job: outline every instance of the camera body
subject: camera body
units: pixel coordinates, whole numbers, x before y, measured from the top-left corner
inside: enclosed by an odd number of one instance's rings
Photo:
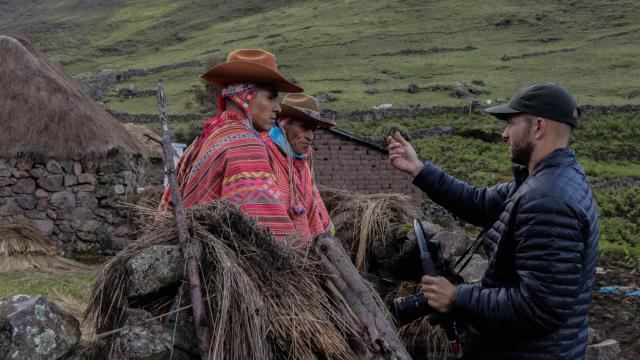
[[[428,304],[427,300],[418,287],[418,293],[414,295],[394,299],[390,310],[400,324],[407,324],[420,317],[433,313],[434,311]],[[425,270],[425,275],[434,276],[440,276],[444,275],[446,271],[444,259],[442,255],[439,242],[434,240],[430,240],[426,242],[426,252],[422,250],[424,246],[420,246],[421,250],[421,260],[423,264],[423,270]]]

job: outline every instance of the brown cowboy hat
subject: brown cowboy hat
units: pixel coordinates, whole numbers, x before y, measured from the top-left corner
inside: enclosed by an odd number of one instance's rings
[[[319,102],[315,97],[303,94],[290,94],[285,96],[281,104],[281,112],[279,115],[280,118],[293,118],[322,127],[331,127],[337,125],[334,121],[320,117]]]
[[[277,71],[277,65],[275,55],[269,52],[258,49],[240,49],[229,53],[226,62],[213,67],[200,77],[222,89],[225,83],[236,82],[246,82],[272,84],[276,86],[277,91],[282,92],[296,93],[304,91],[303,89],[289,81]]]

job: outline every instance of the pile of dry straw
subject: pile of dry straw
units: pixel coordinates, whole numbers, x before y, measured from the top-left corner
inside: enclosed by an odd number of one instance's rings
[[[356,359],[348,340],[358,337],[354,328],[333,304],[323,287],[326,279],[325,270],[311,254],[304,253],[276,240],[268,233],[259,228],[257,222],[224,202],[215,202],[204,206],[188,209],[187,215],[192,238],[201,246],[200,266],[205,290],[205,307],[210,326],[212,343],[209,358],[266,359],[284,358],[291,359],[329,358],[334,359]],[[148,221],[137,240],[104,265],[97,279],[86,314],[87,318],[94,323],[102,344],[102,355],[111,353],[112,336],[124,323],[125,310],[130,305],[127,298],[128,286],[127,262],[150,246],[178,244],[175,219],[169,215],[154,217],[153,209],[147,209]],[[181,300],[184,307],[185,298],[178,296],[183,292],[176,287],[175,292],[164,298],[165,303],[135,304],[157,316],[165,314],[172,305]]]

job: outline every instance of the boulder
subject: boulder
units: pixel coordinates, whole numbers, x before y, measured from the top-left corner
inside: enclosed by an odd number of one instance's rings
[[[28,359],[32,360],[45,359],[59,359],[68,352],[78,343],[80,336],[79,322],[70,314],[62,310],[52,302],[41,296],[17,295],[0,300],[0,350],[0,359]]]
[[[149,313],[141,309],[127,309],[127,314],[124,328],[115,336],[114,343],[114,353],[112,358],[117,359],[139,360],[166,359],[170,359],[171,353],[171,335],[162,325],[158,320],[152,320],[153,316]]]
[[[440,242],[442,253],[445,258],[450,258],[454,257],[461,256],[464,252],[474,241],[470,237],[452,232],[448,232],[444,231],[436,234],[432,239]]]
[[[452,93],[453,98],[463,99],[471,96],[471,92],[465,84],[461,82],[457,82],[454,87]]]
[[[414,94],[412,93],[417,93],[421,91],[420,87],[419,87],[415,84],[409,84],[407,90],[408,92]]]
[[[610,339],[601,342],[597,344],[589,345],[588,344],[586,353],[585,360],[611,360],[616,359],[621,350],[620,345],[617,340]]]
[[[129,296],[136,297],[150,295],[170,286],[177,285],[183,277],[184,263],[184,258],[181,249],[177,246],[153,246],[146,249],[141,253],[129,261],[127,265],[129,273]]]
[[[479,254],[473,254],[471,259],[467,265],[460,273],[460,274],[465,281],[465,283],[471,284],[475,284],[480,282],[484,275],[488,267],[488,261]],[[466,262],[466,257],[465,259],[460,266]],[[457,268],[453,270],[457,272]],[[457,261],[457,257],[455,260]]]

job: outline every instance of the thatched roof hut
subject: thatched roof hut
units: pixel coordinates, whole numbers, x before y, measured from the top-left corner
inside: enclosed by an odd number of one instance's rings
[[[79,84],[50,61],[27,40],[19,35],[0,35],[0,224],[30,223],[54,244],[71,249],[117,250],[126,244],[129,231],[127,211],[117,206],[122,201],[131,201],[137,191],[147,152],[119,121],[110,115],[81,90]]]
[[[25,38],[14,35],[0,35],[0,87],[3,91],[0,100],[0,158],[13,158],[23,155],[28,155],[43,159],[102,158],[114,150],[133,155],[145,155],[144,150],[119,121],[110,115],[81,90],[79,84],[49,60]]]

